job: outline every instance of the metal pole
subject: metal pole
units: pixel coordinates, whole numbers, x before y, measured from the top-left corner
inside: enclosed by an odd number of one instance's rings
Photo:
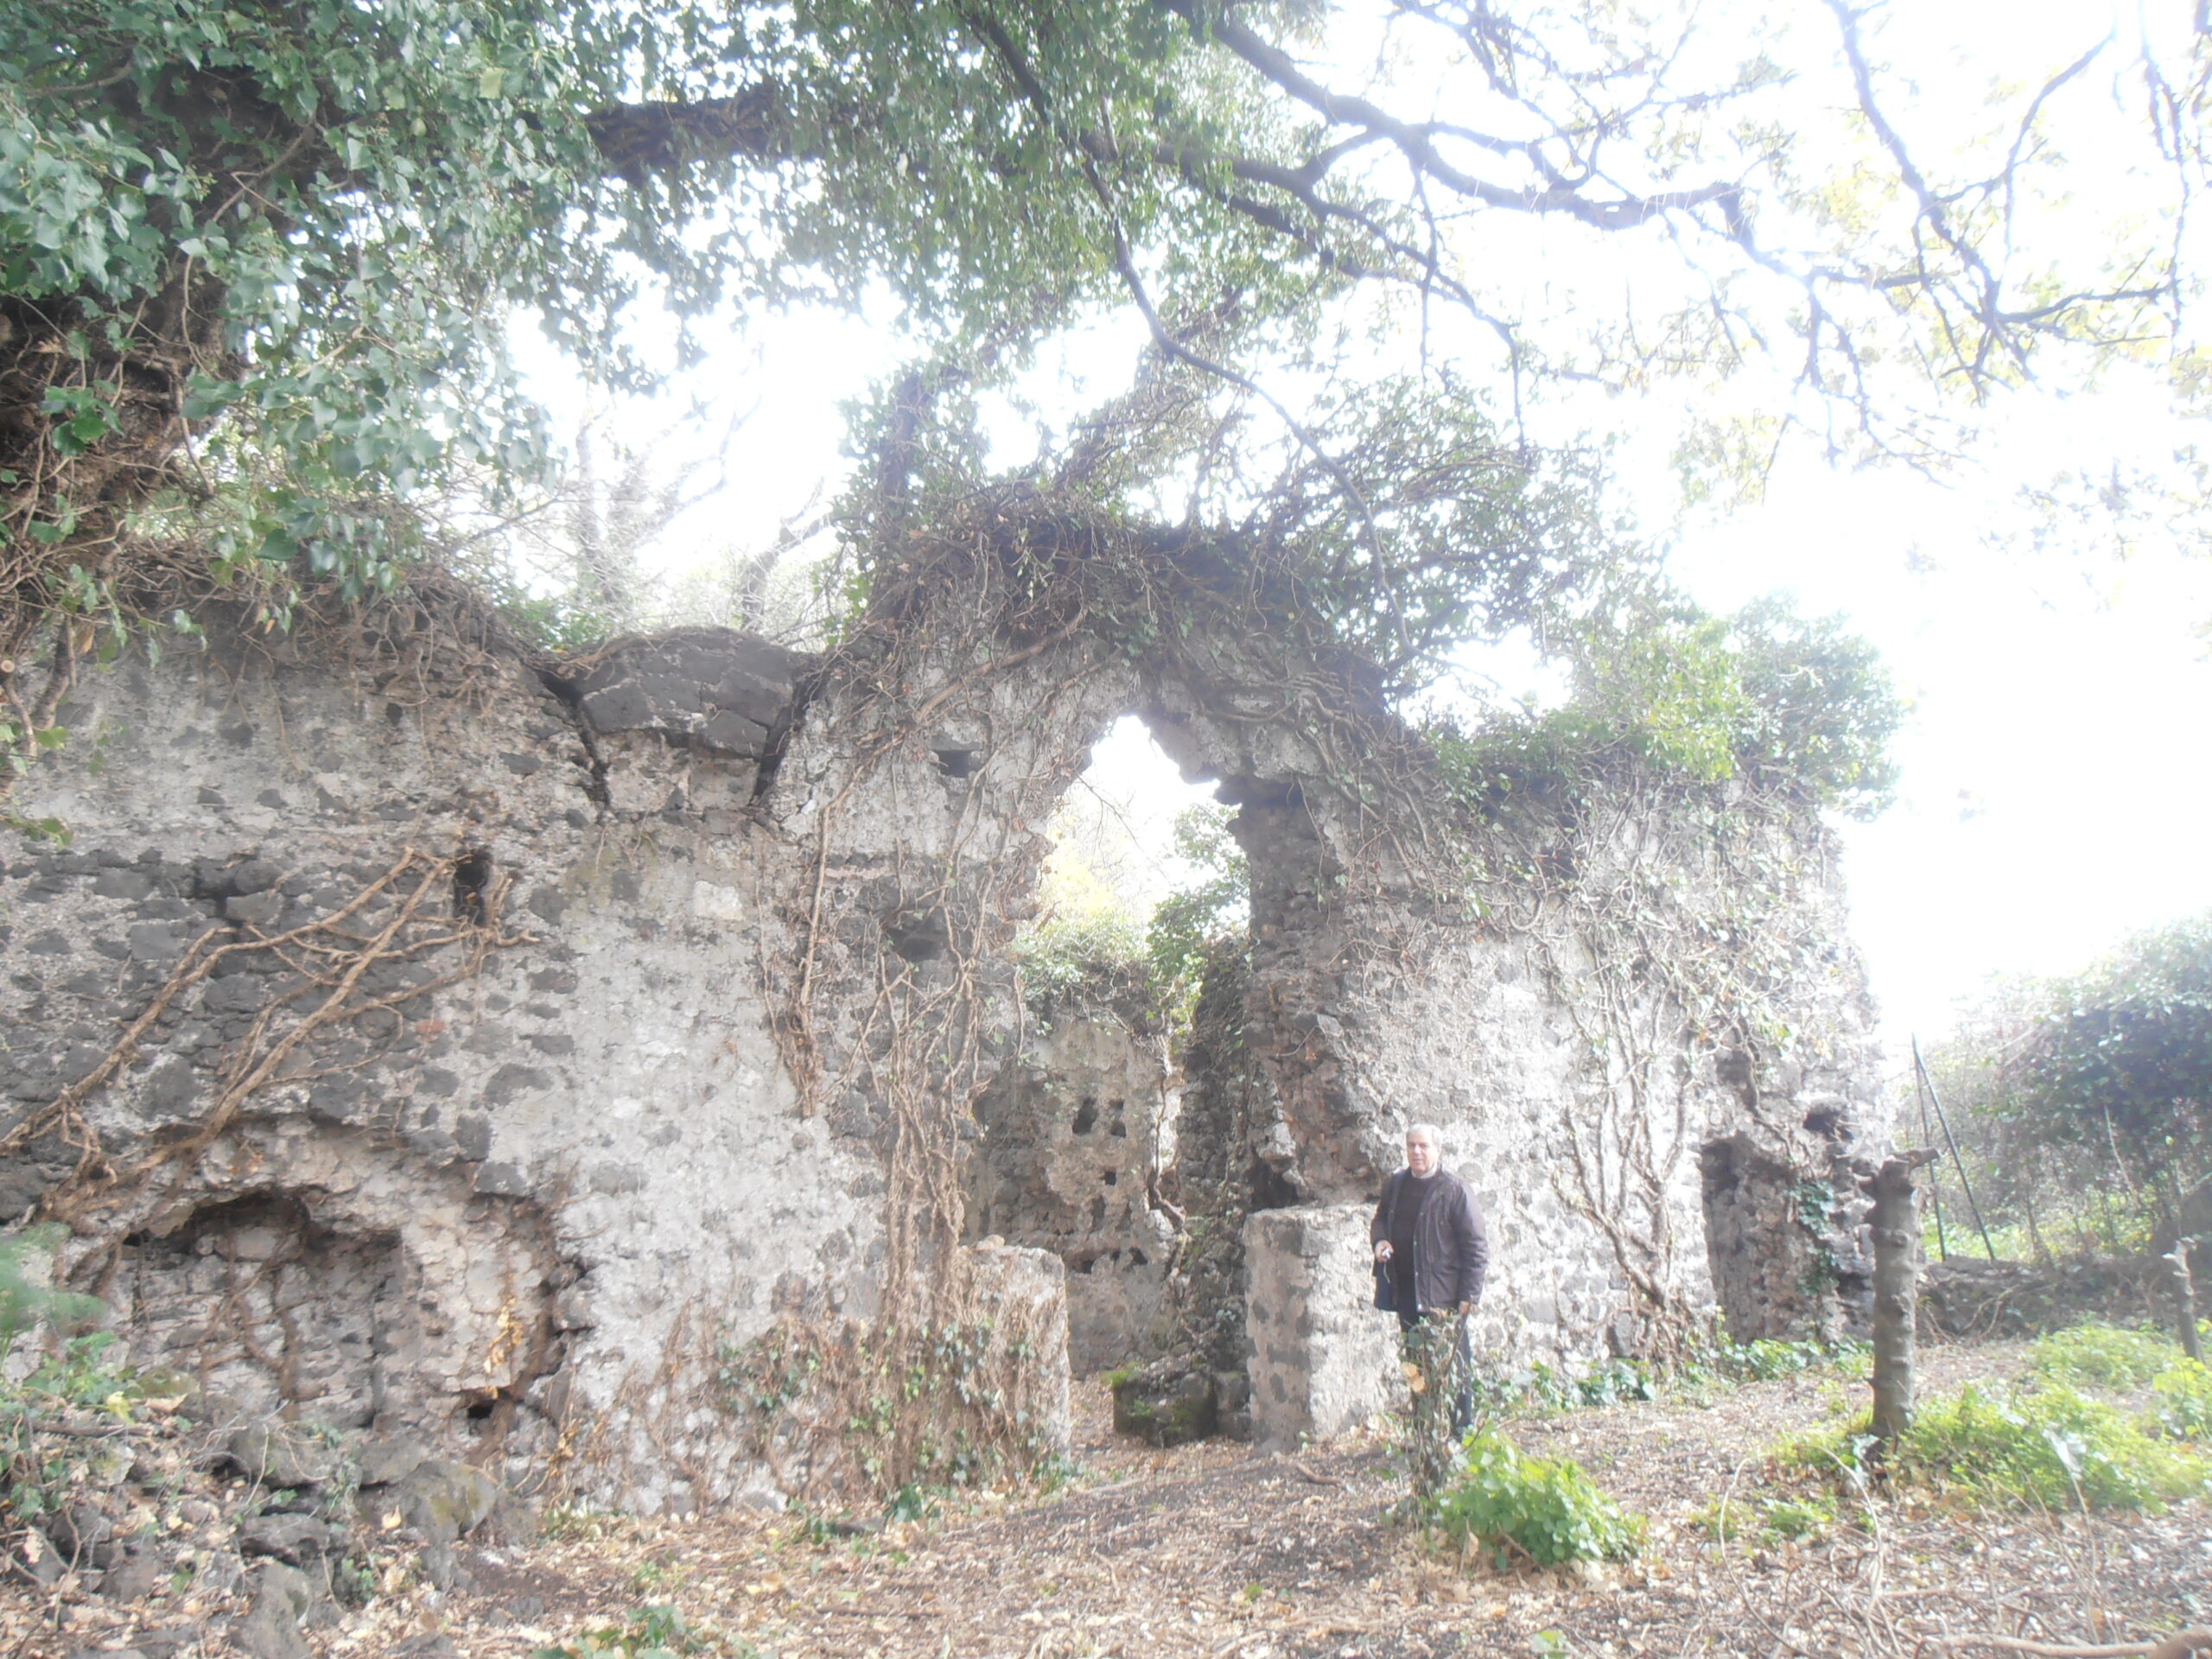
[[[1929,1172],[1929,1201],[1938,1237],[1939,1260],[1948,1262],[1948,1244],[1936,1172],[1931,1168]],[[1913,1039],[1916,1058],[1916,1094],[1921,1116],[1925,1142],[1932,1149],[1936,1135],[1929,1120],[1927,1096],[1917,1062],[1916,1034]]]
[[[1916,1067],[1934,1105],[1938,1122],[1942,1128],[1974,1219],[1982,1238],[1990,1261],[1996,1262],[1998,1258],[1978,1207],[1961,1154],[1937,1091],[1921,1057],[1916,1036],[1911,1042]]]

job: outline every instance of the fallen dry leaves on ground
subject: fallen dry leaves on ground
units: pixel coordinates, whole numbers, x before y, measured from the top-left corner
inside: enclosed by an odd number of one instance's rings
[[[1288,1457],[1217,1441],[1163,1453],[1113,1437],[1103,1389],[1083,1386],[1077,1436],[1084,1475],[1071,1490],[817,1542],[789,1515],[596,1521],[529,1546],[465,1552],[473,1584],[446,1597],[416,1585],[309,1637],[320,1652],[345,1658],[410,1651],[505,1659],[665,1603],[718,1638],[713,1651],[785,1659],[945,1658],[1356,1659],[1483,1652],[1616,1659],[1712,1654],[1759,1659],[1937,1659],[1929,1636],[1999,1633],[2064,1643],[2120,1642],[2212,1621],[2212,1508],[2199,1499],[2152,1518],[1988,1515],[1921,1497],[1844,1506],[1829,1536],[1801,1543],[1715,1542],[1693,1518],[1726,1493],[1740,1502],[1776,1490],[1760,1454],[1779,1435],[1814,1424],[1864,1386],[1815,1372],[1795,1379],[1515,1422],[1508,1431],[1528,1452],[1578,1458],[1605,1490],[1651,1518],[1651,1547],[1637,1563],[1586,1573],[1537,1573],[1442,1558],[1386,1518],[1403,1484],[1382,1440],[1361,1435]],[[1929,1390],[2018,1367],[2017,1348],[1926,1350]]]

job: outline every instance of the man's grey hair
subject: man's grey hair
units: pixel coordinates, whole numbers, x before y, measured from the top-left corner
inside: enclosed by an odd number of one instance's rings
[[[1424,1122],[1415,1122],[1408,1125],[1405,1135],[1408,1140],[1417,1135],[1423,1136],[1436,1148],[1440,1157],[1445,1147],[1445,1141],[1441,1130],[1433,1124]]]

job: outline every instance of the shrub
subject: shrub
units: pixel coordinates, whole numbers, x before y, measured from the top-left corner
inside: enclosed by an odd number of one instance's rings
[[[1485,1430],[1464,1442],[1466,1473],[1437,1499],[1432,1522],[1436,1529],[1458,1541],[1474,1540],[1505,1554],[1517,1554],[1538,1566],[1551,1567],[1572,1561],[1630,1559],[1641,1548],[1646,1528],[1643,1518],[1627,1512],[1594,1485],[1580,1465],[1571,1460],[1523,1458],[1502,1434]]]
[[[2118,1389],[2135,1389],[2147,1383],[2174,1363],[2181,1351],[2173,1341],[2147,1332],[2092,1324],[2058,1332],[2036,1341],[2031,1351],[2031,1370],[2052,1382],[2072,1387],[2091,1386]]]
[[[2166,1502],[2206,1490],[2212,1478],[2212,1463],[2153,1440],[2137,1420],[2103,1402],[2085,1398],[2062,1385],[1988,1395],[1972,1387],[1923,1404],[1883,1471],[1891,1479],[1968,1493],[1988,1501],[2046,1507],[2157,1510]],[[1853,1420],[1786,1442],[1774,1452],[1777,1462],[1825,1475],[1866,1473],[1863,1455],[1873,1444],[1864,1413]]]
[[[2150,1416],[2164,1433],[2177,1439],[2212,1442],[2212,1370],[2196,1361],[2183,1357],[2152,1381],[2155,1401]]]

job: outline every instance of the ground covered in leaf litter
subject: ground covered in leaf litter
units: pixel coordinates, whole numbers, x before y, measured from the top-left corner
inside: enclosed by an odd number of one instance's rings
[[[319,1653],[345,1656],[407,1652],[506,1659],[631,1623],[641,1607],[677,1606],[704,1653],[820,1659],[875,1655],[1061,1659],[1081,1656],[1382,1659],[1474,1652],[1548,1656],[1744,1655],[1749,1659],[1869,1659],[1948,1651],[1929,1637],[1991,1633],[2063,1643],[2120,1642],[2212,1622],[2212,1506],[2196,1500],[2150,1518],[1989,1515],[1919,1497],[1878,1503],[1800,1542],[1747,1535],[1720,1544],[1700,1521],[1723,1496],[1745,1505],[1782,1490],[1760,1454],[1782,1434],[1820,1422],[1865,1386],[1817,1371],[1794,1379],[1511,1422],[1508,1433],[1529,1454],[1574,1456],[1610,1493],[1650,1518],[1651,1546],[1637,1563],[1580,1572],[1536,1572],[1441,1556],[1387,1520],[1403,1484],[1386,1443],[1364,1435],[1285,1457],[1219,1441],[1161,1452],[1113,1436],[1103,1388],[1081,1385],[1077,1437],[1084,1474],[1071,1490],[839,1538],[790,1516],[728,1516],[680,1522],[563,1518],[537,1544],[463,1552],[472,1584],[447,1594],[413,1585],[308,1636]],[[2017,1370],[2017,1348],[1924,1350],[1926,1391]]]

